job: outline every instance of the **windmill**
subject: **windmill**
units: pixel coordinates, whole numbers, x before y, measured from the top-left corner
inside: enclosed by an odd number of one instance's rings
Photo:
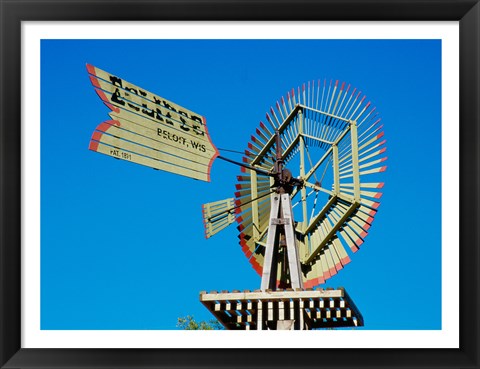
[[[221,156],[209,137],[204,117],[100,69],[87,65],[91,80],[99,96],[110,109],[110,120],[99,125],[91,138],[90,149],[120,159],[209,182],[212,163],[217,157],[241,166],[233,197],[202,205],[206,238],[211,237],[231,224],[237,223],[241,247],[253,268],[261,277],[260,289],[253,291],[200,292],[200,300],[227,329],[304,329],[363,326],[363,317],[344,288],[313,289],[335,275],[351,261],[349,253],[358,251],[368,233],[376,214],[383,185],[380,178],[385,170],[385,142],[379,116],[376,110],[361,92],[344,83],[323,80],[311,81],[286,93],[266,115],[266,124],[261,121],[245,150],[242,163]]]

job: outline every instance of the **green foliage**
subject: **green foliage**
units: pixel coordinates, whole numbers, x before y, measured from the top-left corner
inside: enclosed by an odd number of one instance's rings
[[[201,321],[197,322],[193,316],[189,315],[185,317],[179,317],[177,320],[177,327],[184,330],[223,330],[224,328],[218,321],[214,319],[207,321]]]

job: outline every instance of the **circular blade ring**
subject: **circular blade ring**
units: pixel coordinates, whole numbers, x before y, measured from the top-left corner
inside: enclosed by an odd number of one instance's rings
[[[292,198],[298,197],[298,202],[294,206],[295,233],[305,288],[310,288],[323,283],[349,263],[351,254],[358,251],[368,233],[380,204],[383,173],[386,169],[384,154],[386,150],[381,121],[376,110],[357,89],[338,81],[318,80],[288,92],[266,114],[267,125],[261,122],[248,143],[243,161],[251,166],[268,171],[273,169],[275,161],[275,140],[274,133],[277,129],[280,133],[284,164],[294,177],[304,179],[304,187],[293,191]],[[271,191],[272,180],[258,175],[252,170],[242,168],[237,180],[235,197],[237,226],[242,249],[254,269],[261,275],[263,265],[270,212],[270,197],[266,196],[257,201],[250,201]],[[315,197],[310,196],[315,191]]]

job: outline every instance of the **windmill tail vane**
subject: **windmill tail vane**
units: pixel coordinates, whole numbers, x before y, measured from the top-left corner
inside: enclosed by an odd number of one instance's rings
[[[91,65],[87,64],[87,70],[92,84],[98,96],[110,110],[109,115],[111,119],[105,121],[97,126],[90,141],[89,149],[122,160],[204,181],[210,181],[210,172],[213,162],[219,155],[218,149],[214,146],[208,133],[205,117],[147,90]]]

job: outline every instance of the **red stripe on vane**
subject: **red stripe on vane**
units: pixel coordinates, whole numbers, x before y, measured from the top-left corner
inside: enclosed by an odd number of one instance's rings
[[[355,241],[356,246],[361,246],[363,243],[364,242],[363,239],[359,238]]]
[[[208,169],[207,180],[209,183],[211,180],[211,174],[210,174],[212,166],[214,161],[220,154],[217,148],[214,146],[210,136],[208,132],[206,121],[206,118],[202,116],[202,120],[207,138],[213,148],[214,148],[215,152],[213,156],[212,156],[208,165]]]
[[[93,86],[97,88],[101,89],[100,85],[99,84],[98,79],[93,76],[89,76],[90,78],[90,80]]]
[[[100,141],[103,134],[104,133],[98,132],[100,131],[95,131],[92,135],[92,140]]]
[[[90,64],[86,64],[86,66],[88,73],[95,75],[96,75],[95,68],[94,66]]]
[[[89,150],[96,151],[98,150],[99,142],[95,141],[90,141],[89,146]]]
[[[97,126],[96,129],[103,132],[107,132],[107,131],[110,127],[115,125],[120,127],[121,125],[119,121],[113,120],[108,120],[110,121],[106,121]]]
[[[263,269],[263,268],[257,261],[254,256],[249,259],[251,260],[249,260],[254,270],[260,275],[262,275]]]
[[[253,254],[250,250],[246,244],[243,244],[241,248],[242,248],[242,250],[247,257],[248,258],[250,258]]]
[[[96,89],[95,90],[100,98],[108,108],[117,113],[120,113],[120,109],[111,104],[109,99],[108,99],[103,91]]]
[[[304,288],[312,288],[320,284],[324,284],[325,283],[325,279],[321,277],[319,277],[317,278],[311,279],[305,282],[304,284]]]

